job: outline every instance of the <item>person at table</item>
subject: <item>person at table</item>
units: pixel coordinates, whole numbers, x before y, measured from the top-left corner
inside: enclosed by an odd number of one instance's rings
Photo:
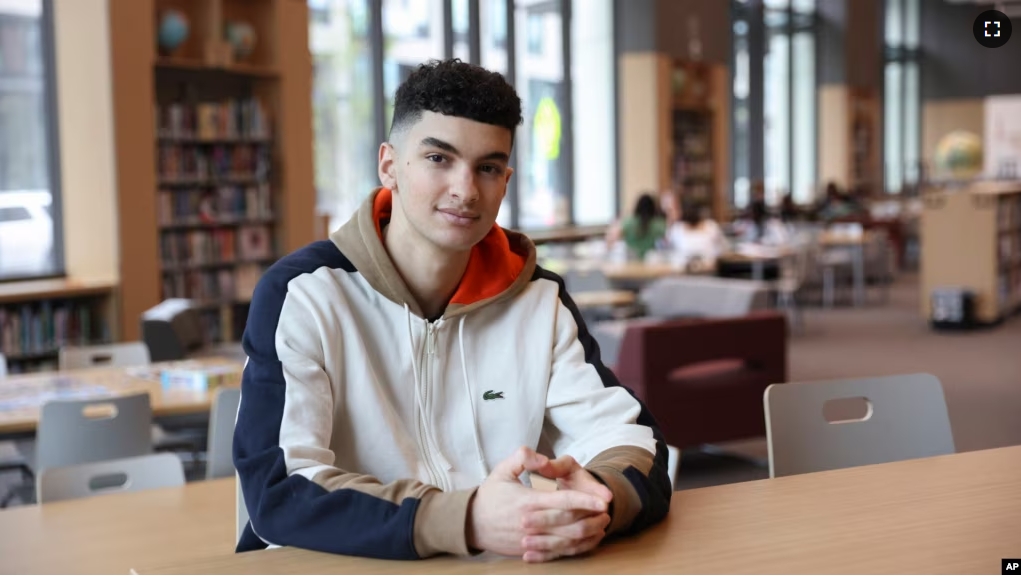
[[[666,219],[658,209],[655,197],[650,193],[645,193],[640,196],[635,205],[633,214],[618,225],[611,227],[607,236],[607,247],[612,248],[617,241],[623,240],[630,257],[639,261],[643,261],[648,253],[657,247],[664,239],[666,232]]]
[[[705,217],[703,206],[694,200],[686,199],[682,203],[680,218],[669,230],[667,238],[675,259],[684,265],[696,268],[710,268],[714,266],[717,259],[727,248],[727,242],[719,226],[713,219]]]
[[[751,243],[772,246],[784,245],[790,241],[790,234],[787,227],[781,219],[772,215],[764,199],[752,200],[749,206],[747,219],[744,220],[738,228],[741,230],[741,241]]]
[[[665,226],[667,230],[680,219],[680,205],[678,193],[672,189],[668,188],[661,191],[659,195],[659,212],[664,218],[665,222]]]
[[[825,197],[823,202],[820,206],[818,212],[820,219],[829,222],[855,217],[863,212],[862,206],[853,198],[851,194],[841,190],[835,182],[829,182],[826,187]]]
[[[416,559],[444,553],[465,555],[483,550],[539,562],[593,550],[605,536],[635,533],[665,517],[673,491],[666,470],[667,448],[651,414],[600,361],[598,349],[560,278],[536,265],[534,245],[527,237],[494,224],[512,172],[509,164],[515,129],[521,121],[521,99],[501,75],[454,59],[419,66],[397,90],[389,139],[378,147],[378,175],[383,186],[370,193],[355,215],[327,240],[311,244],[277,261],[262,277],[255,290],[243,339],[247,360],[234,440],[234,457],[250,519],[236,548],[241,552],[278,544],[341,554],[393,559]],[[557,480],[558,491],[531,489],[518,480],[526,471]]]

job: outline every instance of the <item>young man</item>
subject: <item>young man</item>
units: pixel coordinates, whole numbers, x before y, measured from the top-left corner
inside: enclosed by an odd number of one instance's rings
[[[512,171],[508,166],[515,128],[521,121],[520,99],[500,75],[457,61],[423,64],[397,91],[390,141],[380,146],[378,169],[382,185],[329,241],[317,242],[280,260],[266,272],[255,291],[243,340],[247,356],[233,454],[250,517],[238,547],[239,552],[278,544],[344,554],[399,559],[489,551],[539,561],[591,551],[606,534],[634,532],[665,517],[672,492],[666,471],[667,449],[648,411],[601,364],[597,347],[558,277],[536,266],[534,245],[525,237],[494,225]],[[558,480],[558,491],[526,488],[518,479],[527,471]]]

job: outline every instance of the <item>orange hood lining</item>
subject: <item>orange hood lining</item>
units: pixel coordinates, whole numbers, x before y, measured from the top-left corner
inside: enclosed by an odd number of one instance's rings
[[[471,249],[468,265],[455,293],[449,304],[468,305],[494,297],[508,289],[520,275],[526,266],[526,257],[513,251],[506,235],[500,225],[494,225],[485,237]],[[373,202],[373,218],[378,236],[382,242],[382,221],[391,219],[393,197],[391,190],[382,187]]]

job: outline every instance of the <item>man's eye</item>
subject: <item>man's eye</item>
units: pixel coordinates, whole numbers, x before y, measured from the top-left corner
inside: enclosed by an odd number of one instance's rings
[[[495,165],[484,165],[479,168],[482,172],[490,174],[500,174],[502,171],[500,167]]]
[[[431,154],[425,157],[431,162],[439,163],[443,161],[444,161],[444,157],[442,155],[436,154]]]

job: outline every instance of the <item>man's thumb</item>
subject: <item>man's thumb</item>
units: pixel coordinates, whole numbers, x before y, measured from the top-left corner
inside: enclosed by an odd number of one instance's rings
[[[526,446],[522,446],[509,457],[498,464],[492,471],[490,475],[491,478],[495,477],[507,480],[517,481],[519,476],[526,471],[534,471],[547,465],[549,461],[547,457]]]

